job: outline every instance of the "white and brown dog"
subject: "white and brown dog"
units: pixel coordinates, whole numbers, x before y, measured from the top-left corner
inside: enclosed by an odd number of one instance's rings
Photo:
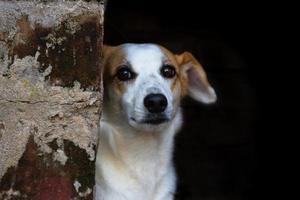
[[[172,156],[174,135],[182,125],[182,114],[180,108],[180,101],[183,96],[189,95],[194,99],[203,103],[212,103],[216,101],[216,95],[209,83],[202,67],[192,54],[187,52],[177,56],[161,46],[153,44],[126,44],[115,47],[104,46],[104,90],[103,113],[100,125],[101,126],[96,164],[96,200],[173,200],[176,187],[176,177],[172,161]]]

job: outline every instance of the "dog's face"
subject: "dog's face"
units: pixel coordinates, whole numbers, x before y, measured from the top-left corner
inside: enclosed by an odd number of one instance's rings
[[[216,95],[207,80],[206,75],[202,67],[194,57],[190,53],[186,52],[180,55],[175,55],[166,49],[158,45],[150,44],[125,44],[116,47],[106,46],[104,48],[104,104],[107,114],[118,120],[126,121],[131,126],[139,130],[147,131],[160,130],[167,126],[174,118],[178,112],[180,101],[183,96],[187,94],[199,101],[205,103],[213,103],[216,99]]]

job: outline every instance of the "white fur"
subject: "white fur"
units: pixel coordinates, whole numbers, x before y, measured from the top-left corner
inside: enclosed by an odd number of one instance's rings
[[[144,75],[151,73],[159,72],[158,70],[163,62],[165,56],[159,47],[153,44],[138,44],[140,45],[134,44],[125,44],[124,43],[123,48],[126,54],[127,59],[134,68],[134,69],[137,73],[141,73]]]
[[[170,119],[174,117],[177,111],[175,103],[175,98],[179,98],[179,94],[173,94],[170,88],[173,80],[169,80],[162,77],[160,73],[160,69],[162,65],[166,60],[165,56],[159,47],[155,45],[149,44],[142,44],[138,45],[134,44],[124,44],[123,48],[125,52],[127,60],[134,70],[138,75],[135,81],[131,83],[126,92],[124,93],[122,102],[123,106],[126,110],[128,122],[133,126],[138,129],[148,129],[147,125],[143,125],[135,123],[142,120],[145,114],[146,110],[143,104],[143,101],[146,95],[152,93],[161,93],[165,95],[169,103],[167,108],[165,112]],[[154,129],[163,129],[163,126],[158,126]],[[136,120],[132,120],[133,117]]]
[[[158,133],[142,133],[127,126],[117,126],[106,121],[106,115],[101,121],[101,133],[96,166],[96,194],[97,200],[172,200],[176,187],[176,178],[172,160],[173,141],[175,133],[181,125],[181,114],[179,111],[171,125],[164,132]],[[121,133],[126,131],[132,133],[125,135]]]

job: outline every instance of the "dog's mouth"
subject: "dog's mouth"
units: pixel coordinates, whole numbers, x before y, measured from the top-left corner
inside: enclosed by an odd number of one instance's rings
[[[140,121],[138,121],[134,118],[131,118],[132,120],[141,124],[145,124],[156,125],[162,124],[168,122],[170,119],[167,117],[163,115],[164,116],[148,116],[144,119]]]
[[[142,121],[142,123],[149,124],[157,125],[160,124],[164,123],[168,121],[170,121],[166,118],[154,118],[152,119],[147,119]]]

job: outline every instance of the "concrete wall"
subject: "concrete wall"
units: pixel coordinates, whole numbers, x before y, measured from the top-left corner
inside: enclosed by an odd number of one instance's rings
[[[96,151],[98,123],[101,111],[102,88],[101,75],[101,53],[103,38],[103,25],[104,1],[45,1],[0,1],[0,143],[0,199],[92,199],[93,195],[95,150]]]

